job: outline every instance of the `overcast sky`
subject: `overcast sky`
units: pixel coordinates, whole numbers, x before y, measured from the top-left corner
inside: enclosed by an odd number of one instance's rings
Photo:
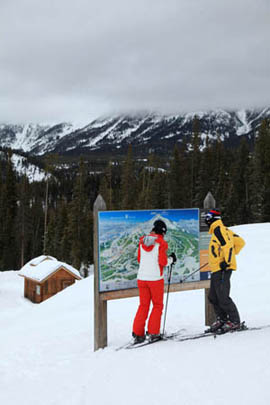
[[[121,112],[132,112],[148,110],[164,113],[190,112],[220,108],[258,108],[270,105],[270,0],[72,0],[0,0],[0,122],[37,122],[88,121],[98,116]]]

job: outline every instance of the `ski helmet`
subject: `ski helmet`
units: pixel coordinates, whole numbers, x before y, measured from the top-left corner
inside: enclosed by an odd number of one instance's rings
[[[221,219],[221,212],[219,210],[215,210],[213,209],[211,210],[206,214],[205,219],[205,223],[209,226],[215,221],[219,219]]]
[[[157,220],[154,222],[154,226],[153,231],[158,234],[166,234],[167,230],[167,227],[165,223],[161,220]]]

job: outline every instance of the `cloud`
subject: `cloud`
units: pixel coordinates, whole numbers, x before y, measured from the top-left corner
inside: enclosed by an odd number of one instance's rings
[[[218,108],[243,108],[269,106],[270,94],[270,53],[266,51],[270,38],[270,3],[266,0],[162,0],[76,0],[64,0],[41,2],[34,0],[2,0],[0,7],[0,107],[2,122],[35,121],[88,120],[98,115],[111,113],[144,110],[157,110],[165,113]]]

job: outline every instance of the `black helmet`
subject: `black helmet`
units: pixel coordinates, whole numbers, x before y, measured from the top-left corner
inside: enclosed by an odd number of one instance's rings
[[[205,223],[209,226],[215,221],[219,219],[221,219],[221,214],[219,210],[215,210],[213,209],[211,210],[206,214],[205,219]]]
[[[157,220],[154,222],[154,226],[153,231],[158,234],[166,234],[167,230],[167,227],[165,223],[161,220]]]

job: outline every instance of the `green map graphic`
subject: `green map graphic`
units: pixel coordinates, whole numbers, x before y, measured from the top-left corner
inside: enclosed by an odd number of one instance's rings
[[[137,254],[139,239],[142,236],[150,232],[156,219],[161,219],[167,224],[167,231],[165,238],[169,245],[168,254],[175,252],[178,260],[174,266],[171,281],[173,283],[177,282],[195,271],[199,266],[199,243],[198,212],[197,208],[190,210],[170,210],[158,212],[158,210],[153,211],[122,211],[123,216],[118,219],[120,212],[107,212],[99,213],[99,279],[100,291],[109,291],[129,288],[133,288],[137,286],[137,273],[139,265],[137,259]],[[199,280],[199,274],[196,274],[185,281],[190,281]],[[142,222],[140,222],[140,213],[142,212]],[[145,221],[148,212],[149,219]],[[114,213],[117,213],[117,218],[114,218]],[[165,281],[167,272],[165,269]]]

